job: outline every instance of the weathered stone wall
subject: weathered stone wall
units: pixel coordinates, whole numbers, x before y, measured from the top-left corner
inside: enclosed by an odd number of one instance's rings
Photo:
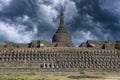
[[[78,71],[76,72],[83,71],[105,71],[116,72],[120,72],[120,55],[119,51],[115,50],[95,50],[91,49],[77,48],[41,48],[37,49],[37,48],[30,49],[26,48],[27,49],[23,49],[7,50],[0,50],[0,72],[20,72],[35,71]]]
[[[5,42],[0,44],[0,49],[7,48],[11,49],[18,48],[28,48],[29,47],[29,43],[24,44],[26,43],[15,43],[7,41],[5,41]]]
[[[80,46],[80,47],[84,47],[98,49],[117,49],[118,46],[119,47],[120,46],[119,42],[120,44],[120,41],[102,41],[90,40],[86,41],[88,42],[83,42]],[[116,45],[116,43],[117,44],[117,48]]]
[[[5,43],[0,43],[0,49],[7,48],[11,49],[18,48],[35,48],[48,47],[55,47],[56,43],[49,42],[45,40],[34,40],[30,43],[15,43],[7,41],[3,42]]]

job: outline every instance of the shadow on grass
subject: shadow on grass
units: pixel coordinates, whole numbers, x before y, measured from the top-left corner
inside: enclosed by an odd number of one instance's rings
[[[75,79],[81,79],[85,78],[98,79],[103,79],[103,77],[93,76],[68,76],[68,78]]]

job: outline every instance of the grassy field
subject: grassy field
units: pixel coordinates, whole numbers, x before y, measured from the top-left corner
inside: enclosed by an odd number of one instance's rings
[[[5,74],[1,73],[0,76],[0,80],[120,80],[120,73],[112,73],[98,72],[91,73],[89,72],[84,71],[82,72],[40,72],[42,73],[38,72],[40,73],[36,72],[22,73],[3,73]]]

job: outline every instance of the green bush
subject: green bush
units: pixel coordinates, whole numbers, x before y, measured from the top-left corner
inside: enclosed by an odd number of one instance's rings
[[[87,76],[88,74],[88,72],[87,71],[83,71],[79,73],[83,76]]]

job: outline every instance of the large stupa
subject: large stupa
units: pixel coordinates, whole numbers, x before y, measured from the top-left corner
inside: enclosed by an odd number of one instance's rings
[[[60,24],[58,29],[55,34],[54,33],[53,40],[52,39],[53,43],[56,43],[56,47],[73,47],[74,46],[72,42],[72,39],[64,24],[64,14],[62,9],[61,11],[60,20]]]

